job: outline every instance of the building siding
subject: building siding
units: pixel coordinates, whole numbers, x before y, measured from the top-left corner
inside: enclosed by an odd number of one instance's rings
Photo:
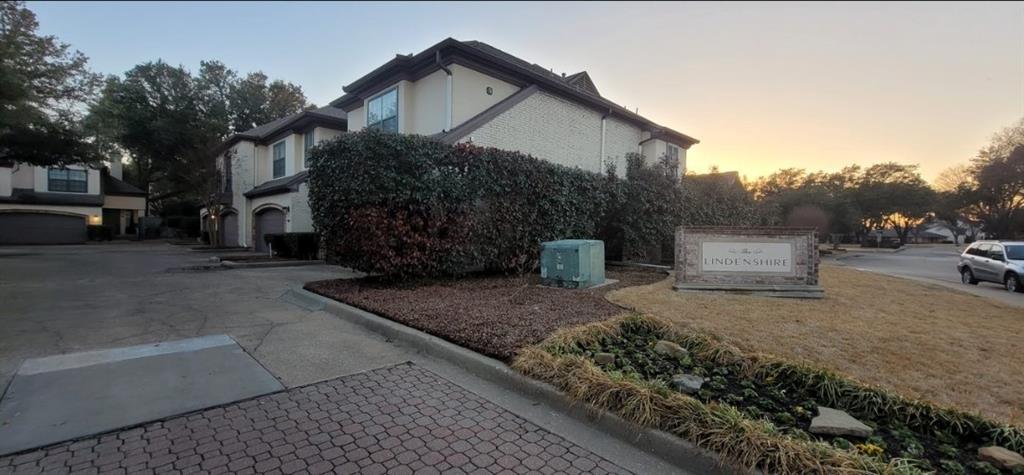
[[[614,164],[616,170],[617,176],[624,177],[626,169],[626,155],[632,153],[637,153],[639,150],[639,143],[641,139],[642,133],[641,129],[629,123],[613,117],[608,117],[606,125],[605,148],[604,160],[606,164]]]
[[[461,142],[471,142],[477,145],[520,151],[551,162],[594,172],[604,172],[601,150],[601,113],[591,109],[541,91],[524,100],[467,135]],[[640,129],[623,122],[609,120],[606,127],[605,155],[623,163],[619,170],[620,174],[624,172],[624,155],[630,151],[636,151]]]

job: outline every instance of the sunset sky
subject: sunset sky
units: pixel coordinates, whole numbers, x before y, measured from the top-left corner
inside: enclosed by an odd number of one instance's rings
[[[257,70],[301,85],[312,102],[323,105],[342,94],[341,87],[400,53],[415,53],[447,37],[480,40],[560,73],[587,70],[604,96],[653,120],[702,140],[689,151],[689,169],[704,173],[712,164],[753,178],[786,167],[833,170],[852,163],[867,165],[887,160],[919,164],[928,180],[946,167],[968,161],[995,131],[1024,117],[1024,3],[642,3],[560,4],[382,3],[378,4],[270,3],[31,3],[44,33],[53,34],[89,55],[94,71],[121,74],[136,63],[159,58],[197,70],[201,59],[217,59],[242,72]]]

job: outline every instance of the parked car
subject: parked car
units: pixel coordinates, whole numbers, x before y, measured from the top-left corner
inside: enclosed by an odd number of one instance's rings
[[[996,282],[1004,285],[1009,292],[1024,292],[1024,286],[1021,279],[1024,275],[1024,241],[978,241],[970,245],[962,254],[957,267],[964,284],[976,285],[980,281]]]

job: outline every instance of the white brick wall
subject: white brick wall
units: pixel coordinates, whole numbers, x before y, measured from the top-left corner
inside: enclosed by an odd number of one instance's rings
[[[642,132],[638,127],[614,117],[609,117],[606,126],[605,159],[606,163],[610,162],[615,164],[616,169],[618,176],[625,177],[626,163],[625,156],[630,153],[638,153]]]
[[[462,142],[471,141],[477,145],[520,151],[551,162],[595,172],[601,172],[601,113],[540,91],[521,102],[463,138]]]

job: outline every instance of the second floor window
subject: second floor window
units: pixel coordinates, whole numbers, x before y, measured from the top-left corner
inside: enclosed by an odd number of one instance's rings
[[[315,131],[311,130],[304,134],[304,150],[303,161],[304,167],[307,162],[309,155],[309,151],[314,145],[314,132]]]
[[[273,168],[273,178],[279,178],[285,176],[285,142],[282,141],[273,145],[273,158],[272,162]]]
[[[396,87],[368,101],[367,106],[367,128],[372,129],[376,128],[388,132],[398,132],[398,92]]]
[[[676,146],[667,143],[666,148],[666,155],[671,159],[678,161],[679,157],[679,148]]]
[[[52,192],[64,192],[87,193],[88,189],[87,182],[87,172],[84,170],[62,169],[48,169],[48,190]]]

